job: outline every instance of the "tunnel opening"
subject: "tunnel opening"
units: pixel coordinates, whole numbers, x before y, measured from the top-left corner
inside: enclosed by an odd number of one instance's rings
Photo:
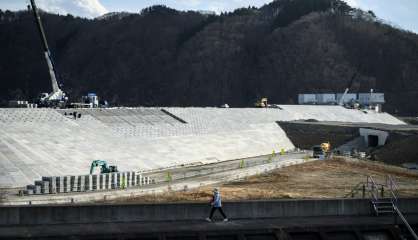
[[[371,147],[377,147],[379,142],[379,139],[377,135],[368,135],[368,146]]]

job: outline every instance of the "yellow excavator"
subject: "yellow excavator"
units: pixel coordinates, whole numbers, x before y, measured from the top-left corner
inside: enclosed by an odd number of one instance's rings
[[[322,154],[326,160],[327,159],[330,157],[331,150],[331,146],[330,142],[324,142],[319,145],[317,145],[312,148],[313,152],[313,157],[316,158],[320,158]]]
[[[255,103],[255,107],[265,108],[268,107],[268,98],[264,98],[266,97],[262,98]]]

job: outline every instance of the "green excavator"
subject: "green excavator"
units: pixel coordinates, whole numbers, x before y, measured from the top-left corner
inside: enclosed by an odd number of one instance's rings
[[[90,174],[93,174],[94,170],[96,167],[100,167],[101,173],[107,173],[118,172],[117,167],[118,166],[108,166],[107,162],[103,160],[94,160],[91,164],[90,170]]]

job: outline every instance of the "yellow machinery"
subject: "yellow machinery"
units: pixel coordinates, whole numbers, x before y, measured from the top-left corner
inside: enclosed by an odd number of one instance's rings
[[[254,104],[256,105],[254,106],[264,108],[268,107],[268,98],[262,98]]]
[[[323,155],[325,159],[329,158],[331,153],[331,144],[329,142],[325,142],[318,145],[317,145],[312,148],[313,152],[313,157],[316,158],[320,158],[322,154]]]
[[[326,154],[328,154],[330,152],[331,148],[331,144],[328,142],[323,142],[325,143],[321,143],[321,146],[320,144],[322,151]]]

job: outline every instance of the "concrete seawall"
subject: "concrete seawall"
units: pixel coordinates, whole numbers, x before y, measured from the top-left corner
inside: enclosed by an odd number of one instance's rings
[[[128,204],[106,205],[83,205],[49,206],[16,206],[0,207],[0,226],[34,225],[100,223],[135,222],[152,222],[182,220],[188,221],[201,220],[207,216],[210,208],[209,204],[199,203],[176,203],[174,204]],[[258,201],[224,202],[224,209],[230,218],[235,219],[250,219],[273,218],[300,217],[352,216],[370,216],[372,213],[369,199],[331,199],[327,200],[292,200]],[[418,214],[418,198],[411,198],[409,199],[400,199],[398,205],[401,210],[406,216],[410,215]]]

